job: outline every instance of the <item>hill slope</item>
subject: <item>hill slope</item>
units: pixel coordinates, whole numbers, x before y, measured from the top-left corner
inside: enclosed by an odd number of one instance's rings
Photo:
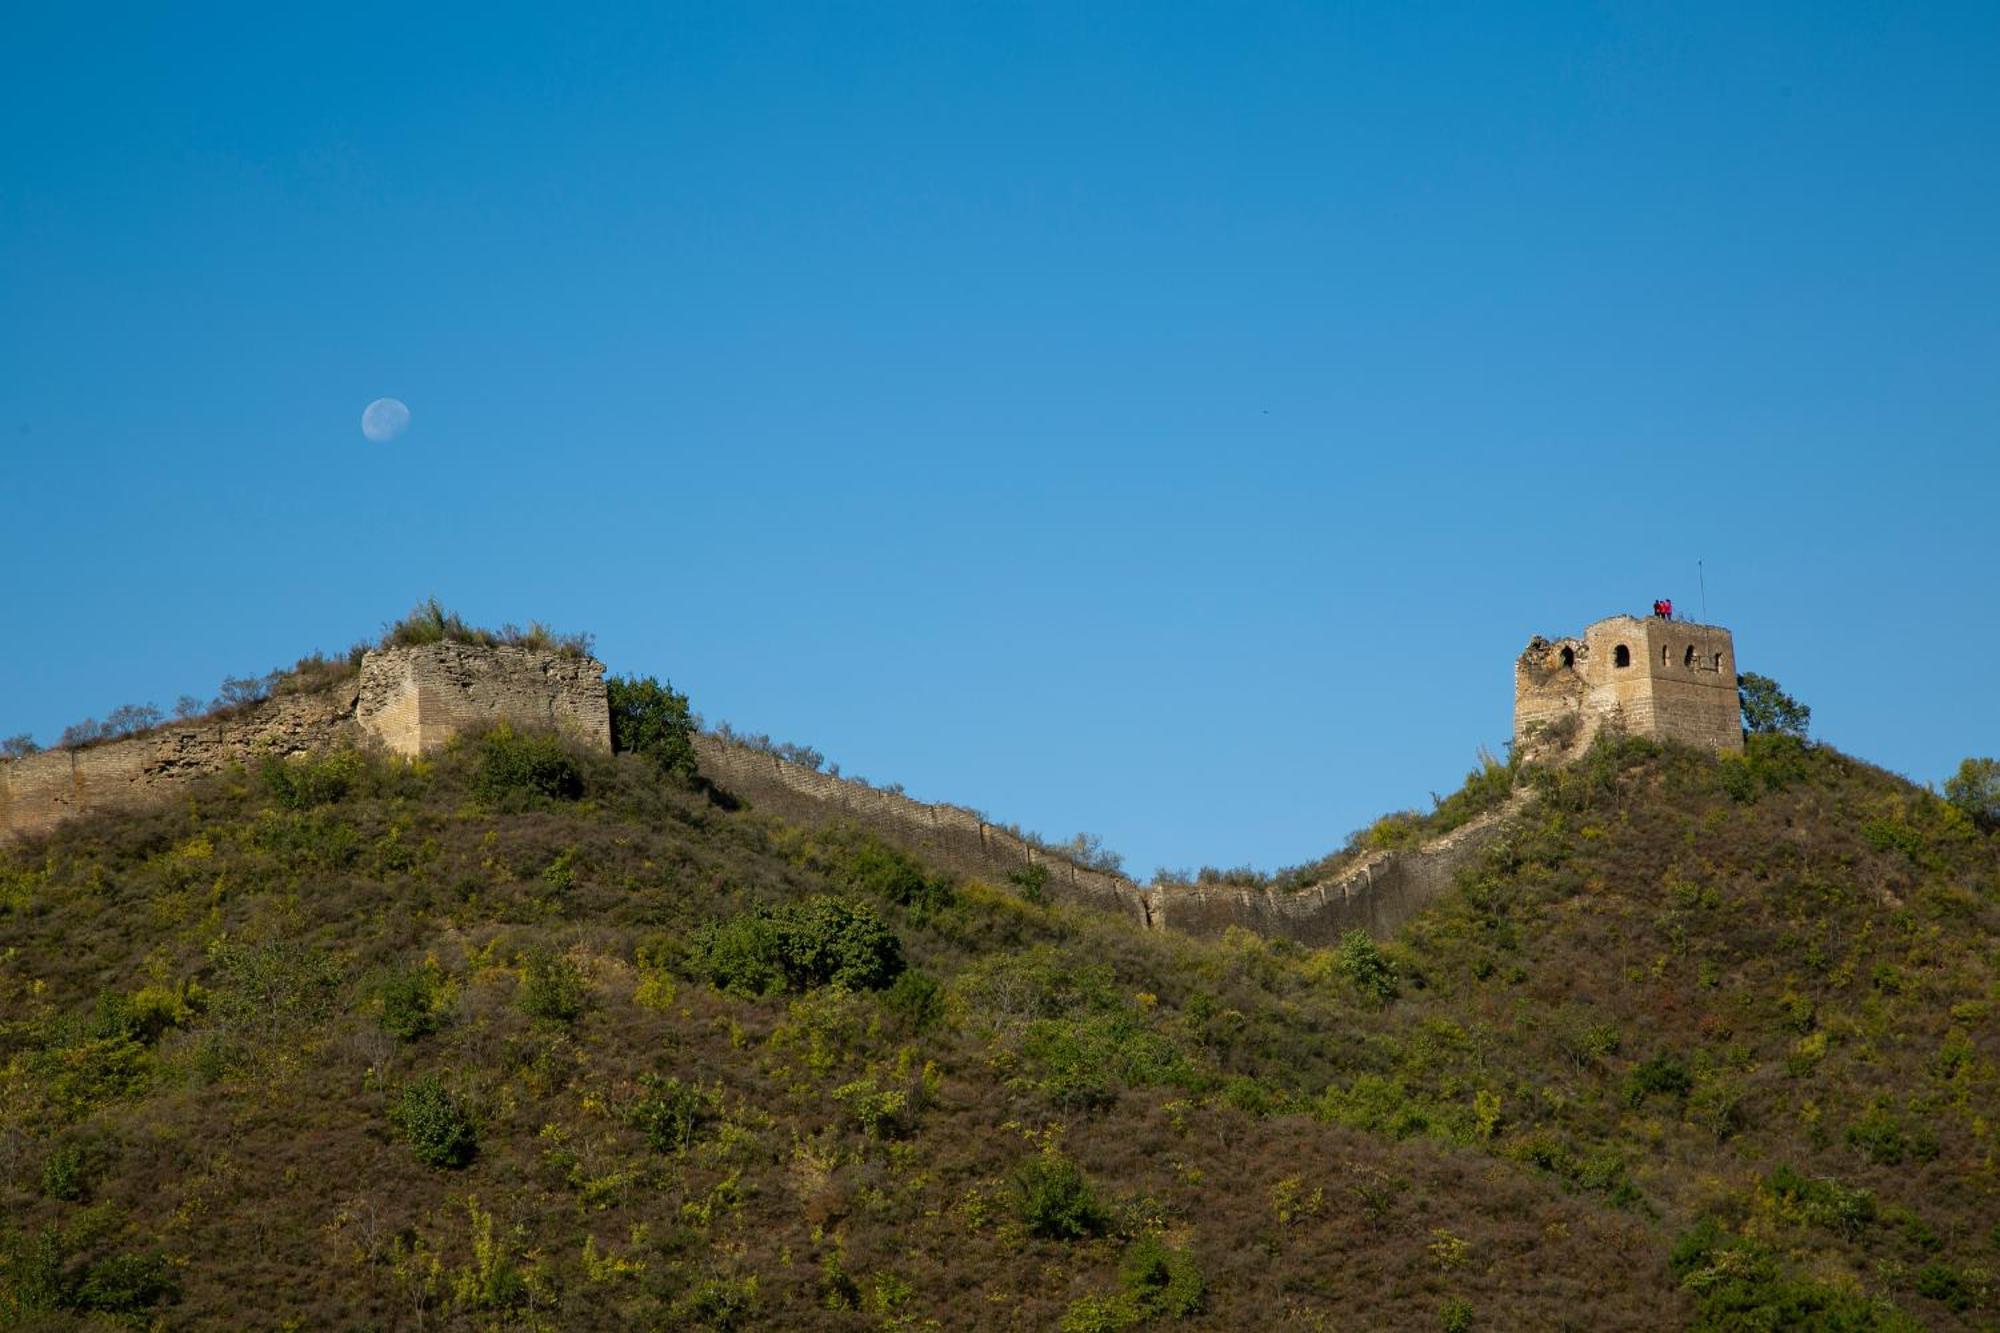
[[[157,814],[85,820],[0,858],[0,1312],[16,1322],[120,1318],[163,1326],[1048,1328],[1207,1327],[1992,1327],[2000,1253],[1995,1152],[2000,848],[1933,798],[1836,753],[1773,742],[1727,762],[1634,742],[1602,745],[1571,769],[1526,773],[1539,798],[1443,899],[1390,943],[1311,950],[1236,933],[1207,943],[933,871],[865,832],[792,827],[629,757],[597,758],[503,731],[413,765],[341,753],[234,775]]]

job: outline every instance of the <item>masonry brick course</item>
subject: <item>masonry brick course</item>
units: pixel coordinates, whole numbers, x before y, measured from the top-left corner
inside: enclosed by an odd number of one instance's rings
[[[1536,635],[1516,661],[1514,742],[1518,755],[1547,752],[1552,738],[1569,733],[1568,749],[1578,751],[1606,727],[1656,739],[1675,741],[1718,752],[1737,752],[1743,748],[1733,635],[1725,628],[1654,617],[1614,616],[1591,624],[1581,636],[1549,640]]]
[[[137,809],[169,798],[192,780],[270,756],[288,756],[345,744],[375,744],[409,756],[436,747],[470,726],[494,722],[559,729],[598,749],[610,750],[609,717],[601,664],[592,659],[510,646],[486,647],[441,643],[369,652],[358,674],[322,691],[271,698],[223,718],[169,724],[129,739],[0,761],[0,841],[40,834],[85,811]]]

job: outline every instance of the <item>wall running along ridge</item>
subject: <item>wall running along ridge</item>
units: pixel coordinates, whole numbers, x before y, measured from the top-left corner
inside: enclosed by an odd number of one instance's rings
[[[601,750],[610,750],[609,715],[601,663],[585,658],[511,646],[487,647],[440,643],[368,653],[357,675],[319,692],[277,696],[224,717],[167,725],[132,738],[0,761],[0,841],[46,833],[68,818],[90,811],[138,809],[168,799],[192,780],[270,756],[291,756],[345,744],[376,743],[396,754],[413,755],[435,747],[471,726],[499,722],[525,727],[556,727]]]
[[[1141,886],[1123,875],[1087,868],[1044,849],[960,806],[928,803],[833,776],[704,734],[695,739],[701,773],[717,786],[783,818],[815,825],[852,824],[944,868],[997,883],[1032,865],[1046,866],[1050,896],[1120,913],[1151,929],[1173,928],[1196,936],[1217,936],[1232,926],[1313,946],[1329,945],[1354,928],[1384,938],[1450,887],[1454,873],[1503,828],[1506,816],[1519,808],[1517,799],[1422,847],[1368,853],[1326,881],[1290,892],[1239,886]]]
[[[223,717],[168,725],[129,739],[0,761],[0,841],[43,834],[80,813],[144,808],[170,798],[196,779],[239,765],[346,745],[372,744],[409,756],[435,748],[470,727],[494,723],[563,730],[601,751],[610,749],[609,712],[601,662],[524,648],[442,643],[368,653],[357,675],[319,692],[278,696]],[[1141,926],[1213,937],[1233,927],[1316,946],[1330,944],[1351,928],[1386,937],[1450,886],[1453,873],[1500,830],[1512,803],[1420,848],[1370,852],[1321,883],[1290,892],[1222,885],[1143,887],[1122,875],[1082,866],[960,806],[927,803],[826,774],[702,734],[694,738],[701,771],[715,786],[796,823],[857,825],[948,870],[998,883],[1033,865],[1047,868],[1050,896],[1126,915]]]

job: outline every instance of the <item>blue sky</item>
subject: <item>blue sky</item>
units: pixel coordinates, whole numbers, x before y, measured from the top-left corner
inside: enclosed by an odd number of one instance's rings
[[[1925,782],[2000,746],[1993,513],[2000,494],[2000,9],[1990,5],[1152,5],[42,6],[12,14],[0,59],[0,553],[5,568],[0,733],[36,732],[350,643],[432,593],[479,622],[538,619],[592,632],[612,669],[670,677],[708,718],[817,745],[850,770],[1058,835],[1095,831],[1138,869],[1308,860],[1375,815],[1443,793],[1510,730],[1511,661],[1526,639],[1673,597],[1733,628],[1741,660],[1812,704],[1818,737]],[[360,410],[381,394],[408,401],[415,424],[390,445],[361,437]]]

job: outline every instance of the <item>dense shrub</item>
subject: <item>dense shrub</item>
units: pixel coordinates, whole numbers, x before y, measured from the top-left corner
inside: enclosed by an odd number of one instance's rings
[[[1684,1062],[1670,1052],[1661,1052],[1636,1066],[1626,1080],[1626,1100],[1630,1106],[1639,1107],[1652,1095],[1663,1095],[1684,1100],[1693,1089],[1693,1079]]]
[[[267,757],[260,766],[259,776],[266,790],[277,804],[288,809],[299,810],[340,801],[350,793],[363,772],[365,761],[358,752],[349,750],[287,759],[276,756]]]
[[[867,832],[851,828],[839,827],[814,834],[802,850],[801,861],[829,876],[843,887],[910,910],[919,921],[950,905],[955,898],[951,877],[931,870],[911,856]]]
[[[414,1041],[435,1031],[439,1025],[436,1009],[438,997],[438,980],[433,968],[411,967],[398,970],[383,982],[380,991],[380,1023],[385,1031],[405,1041]]]
[[[707,926],[698,931],[693,942],[694,969],[717,988],[755,995],[784,989],[801,990],[828,984],[861,990],[888,986],[904,969],[901,944],[894,932],[865,907],[823,896],[799,903],[764,908]]]
[[[921,1033],[932,1027],[944,1013],[943,989],[936,979],[917,969],[909,968],[900,973],[893,982],[882,994],[882,1003],[889,1012],[898,1016],[912,1033]]]
[[[649,1074],[641,1076],[641,1091],[625,1109],[626,1122],[642,1133],[652,1150],[663,1153],[679,1153],[699,1140],[720,1117],[720,1103],[716,1094],[697,1085],[684,1083],[679,1078]]]
[[[639,678],[615,676],[606,680],[613,751],[636,754],[653,762],[662,771],[685,779],[696,772],[696,758],[692,741],[694,725],[687,697],[652,677]]]
[[[1788,1276],[1773,1252],[1751,1239],[1731,1236],[1713,1218],[1705,1218],[1675,1241],[1670,1254],[1670,1267],[1683,1286],[1696,1294],[1698,1304],[1693,1329],[1706,1333],[1740,1330],[1818,1329],[1857,1333],[1913,1333],[1922,1326],[1902,1312],[1860,1294]]]
[[[501,804],[524,798],[574,799],[583,795],[584,785],[580,767],[560,737],[548,732],[518,732],[502,723],[476,737],[472,743],[476,759],[474,790],[482,799]]]
[[[1342,976],[1361,994],[1378,1003],[1385,1003],[1397,997],[1399,990],[1395,965],[1364,930],[1354,929],[1344,933],[1335,953],[1335,965]]]
[[[1025,1160],[1015,1170],[1012,1181],[1019,1218],[1031,1235],[1046,1239],[1072,1240],[1104,1233],[1111,1218],[1099,1202],[1092,1186],[1078,1165],[1055,1150],[1047,1150]]]
[[[1830,1178],[1808,1178],[1789,1166],[1781,1165],[1766,1178],[1765,1186],[1783,1212],[1803,1221],[1830,1229],[1850,1238],[1859,1234],[1876,1216],[1874,1196],[1869,1190],[1846,1188]]]
[[[1186,1318],[1201,1312],[1206,1284],[1190,1252],[1168,1246],[1159,1237],[1149,1234],[1132,1243],[1121,1268],[1122,1292],[1142,1318]]]
[[[34,1317],[58,1312],[125,1317],[107,1322],[124,1323],[154,1307],[179,1299],[180,1284],[171,1262],[161,1252],[113,1253],[91,1260],[80,1254],[79,1238],[51,1225],[32,1232],[0,1227],[0,1322],[12,1327],[70,1327]]]
[[[466,1166],[477,1153],[477,1131],[472,1119],[460,1102],[434,1074],[426,1074],[404,1085],[391,1110],[391,1123],[401,1132],[418,1160],[432,1167],[455,1168]]]
[[[573,960],[547,949],[533,949],[524,954],[521,964],[521,978],[516,999],[521,1010],[530,1016],[568,1023],[582,1014],[588,998],[588,981],[582,970]]]
[[[229,1030],[259,1041],[277,1041],[320,1021],[334,1010],[342,979],[337,965],[327,955],[284,938],[251,945],[224,937],[213,944],[208,952],[213,974],[209,1006]]]

